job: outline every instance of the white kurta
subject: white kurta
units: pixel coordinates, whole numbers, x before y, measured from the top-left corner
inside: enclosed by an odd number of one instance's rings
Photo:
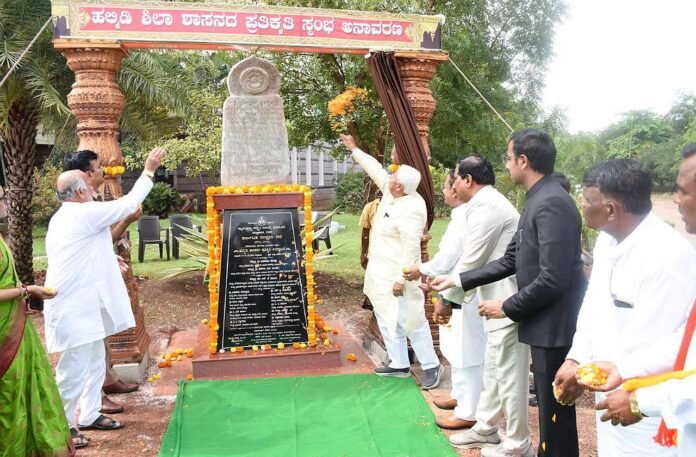
[[[644,414],[651,417],[662,417],[669,428],[678,430],[677,445],[678,457],[696,457],[696,375],[681,380],[671,380],[655,386],[636,390],[639,410]],[[690,344],[684,370],[696,369],[696,334]],[[653,432],[657,434],[657,429]]]
[[[466,234],[464,240],[462,254],[455,267],[453,277],[456,284],[461,284],[458,273],[469,271],[480,267],[503,256],[509,243],[516,232],[519,219],[519,215],[514,207],[504,196],[491,186],[485,186],[479,190],[467,204],[465,208],[463,228]],[[514,275],[502,280],[481,286],[474,290],[467,292],[467,297],[477,293],[480,301],[489,300],[504,300],[517,292],[517,284]],[[490,331],[514,324],[509,318],[484,320],[485,330]],[[460,285],[457,289],[462,290]]]
[[[414,193],[397,198],[393,197],[389,189],[389,175],[377,160],[356,148],[352,153],[352,157],[366,172],[379,188],[383,194],[376,213],[370,233],[369,260],[365,274],[364,291],[373,305],[375,314],[384,322],[390,333],[396,334],[397,323],[401,322],[406,334],[422,325],[425,320],[423,293],[414,281],[405,282],[402,269],[406,266],[420,263],[420,244],[427,220],[427,213],[425,203],[421,196]],[[403,299],[407,306],[400,307],[392,291],[395,282],[404,284]],[[405,309],[405,316],[399,316],[399,308]]]
[[[567,357],[581,363],[597,360],[613,361],[624,379],[667,371],[673,366],[680,342],[678,331],[685,323],[693,298],[696,294],[696,256],[689,242],[651,212],[620,244],[606,233],[600,233],[595,246],[592,276],[580,312],[572,347]],[[672,451],[658,446],[652,439],[659,423],[657,419],[648,418],[633,426],[624,428],[597,421],[599,457],[676,455]]]
[[[463,306],[459,309],[453,309],[451,318],[448,324],[439,326],[440,344],[440,350],[453,367],[462,368],[483,364],[485,341],[485,334],[481,320],[478,314],[477,303],[472,303],[474,296],[470,294],[467,298],[462,288],[450,288],[440,295],[445,299]],[[420,265],[419,270],[423,275],[434,276],[453,273],[459,259],[462,255],[466,233],[465,221],[466,203],[451,210],[451,219],[442,237],[436,254],[430,261]]]
[[[84,203],[64,202],[50,221],[46,238],[48,265],[45,284],[49,287],[57,289],[58,293],[54,299],[46,300],[44,311],[47,349],[51,354],[98,340],[135,326],[135,322],[128,295],[113,248],[110,230],[111,225],[134,212],[147,195],[154,184],[146,177],[141,177],[136,182],[130,193],[120,199],[106,202],[90,202]]]

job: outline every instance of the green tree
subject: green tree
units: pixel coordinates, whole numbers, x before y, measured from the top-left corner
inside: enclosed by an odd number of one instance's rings
[[[9,232],[9,244],[13,252],[19,276],[23,282],[33,283],[32,270],[32,179],[36,146],[37,127],[43,119],[53,117],[57,118],[64,117],[68,114],[64,95],[67,91],[69,79],[65,73],[65,63],[53,49],[51,42],[51,32],[49,26],[0,90],[0,137],[6,174]],[[0,72],[5,76],[50,15],[50,0],[0,0]]]
[[[647,150],[669,139],[672,133],[669,124],[661,117],[650,111],[632,111],[623,115],[621,120],[604,131],[599,138],[606,148],[608,157],[613,158],[635,158],[643,151]]]
[[[9,211],[9,241],[21,281],[32,283],[32,186],[35,157],[37,127],[42,124],[46,133],[73,132],[76,122],[66,105],[66,97],[74,77],[65,60],[52,46],[52,27],[48,26],[0,90],[0,137],[7,180],[7,191]],[[126,98],[126,107],[120,120],[123,134],[146,138],[165,133],[177,124],[171,120],[175,114],[184,114],[187,107],[184,96],[185,87],[176,76],[179,66],[163,58],[163,54],[153,53],[134,53],[124,61],[117,78]],[[0,67],[2,75],[6,74],[50,16],[51,4],[49,0],[0,0]],[[75,138],[67,134],[57,137],[59,153],[51,155],[57,162],[61,153],[75,147]]]

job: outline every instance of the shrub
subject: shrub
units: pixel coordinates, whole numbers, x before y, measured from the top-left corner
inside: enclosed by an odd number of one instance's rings
[[[156,183],[147,197],[143,202],[143,210],[146,215],[156,215],[163,219],[168,217],[168,216],[172,211],[177,209],[182,203],[182,199],[178,192],[169,185],[165,183]]]
[[[434,214],[436,218],[445,217],[449,217],[451,210],[451,208],[445,203],[442,191],[446,179],[450,170],[440,165],[433,167],[431,171],[434,191]]]
[[[336,188],[336,197],[334,201],[333,208],[341,207],[343,211],[355,214],[360,214],[364,205],[363,198],[365,186],[366,173],[362,172],[349,172],[338,177]]]
[[[58,176],[63,170],[56,165],[48,164],[42,169],[36,169],[33,175],[33,183],[32,216],[35,223],[41,225],[46,225],[52,216],[60,207],[60,203],[57,199],[56,194],[55,183]]]

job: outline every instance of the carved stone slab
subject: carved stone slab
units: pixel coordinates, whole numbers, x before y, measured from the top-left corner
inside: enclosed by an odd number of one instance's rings
[[[228,77],[228,88],[231,95],[225,102],[223,112],[223,127],[221,173],[221,184],[225,186],[238,186],[285,182],[289,172],[289,154],[286,125],[282,101],[279,95],[280,83],[280,74],[270,61],[252,56],[236,64],[232,69]]]

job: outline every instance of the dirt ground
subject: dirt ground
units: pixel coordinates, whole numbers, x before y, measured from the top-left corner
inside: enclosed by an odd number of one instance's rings
[[[125,423],[124,429],[113,431],[90,431],[85,433],[91,440],[90,446],[77,452],[80,457],[102,456],[125,457],[156,455],[174,405],[175,396],[161,397],[153,395],[153,386],[144,381],[139,390],[131,394],[111,395],[112,399],[125,406],[126,411],[113,417]],[[165,350],[172,335],[178,331],[193,328],[207,315],[207,289],[200,274],[189,274],[167,281],[144,279],[140,281],[139,298],[145,309],[145,321],[151,340],[150,352],[153,357],[146,377],[158,371],[155,360]],[[317,274],[318,294],[327,304],[317,307],[318,312],[328,320],[340,320],[358,341],[364,341],[371,313],[360,308],[362,302],[361,283],[349,282],[333,276]],[[579,401],[577,414],[582,457],[596,457],[596,443],[592,399],[588,394]],[[537,442],[537,408],[529,407],[529,420],[535,444]],[[448,394],[446,387],[423,393],[431,405],[434,397]],[[459,456],[479,456],[479,450],[459,450]],[[34,314],[34,320],[43,338],[43,318]],[[50,358],[55,365],[57,360],[55,356]],[[433,407],[436,414],[444,413]]]

